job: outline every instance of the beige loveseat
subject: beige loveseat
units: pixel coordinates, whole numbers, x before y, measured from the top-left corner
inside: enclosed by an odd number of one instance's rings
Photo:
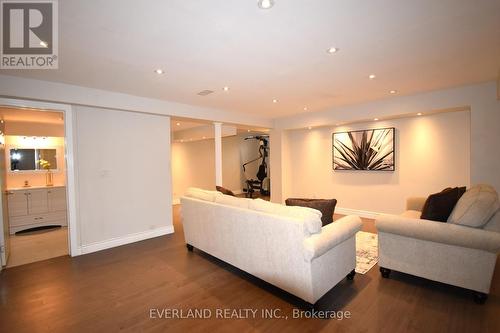
[[[362,225],[360,218],[356,216],[346,216],[322,228],[320,211],[302,207],[289,207],[256,199],[236,198],[216,192],[191,188],[181,199],[181,211],[185,240],[189,251],[197,248],[304,300],[311,306],[340,281],[346,277],[352,280],[356,263],[355,235]]]
[[[475,223],[471,215],[475,213],[472,208],[458,208],[460,200],[447,223],[419,219],[426,198],[410,198],[407,202],[407,211],[400,215],[382,215],[377,218],[376,222],[379,238],[379,266],[383,277],[387,278],[392,270],[398,271],[468,289],[475,291],[475,301],[482,304],[487,298],[500,247],[500,214],[497,203],[487,205],[485,209],[491,209],[497,212],[482,226],[470,227]],[[469,214],[469,226],[463,226],[449,221],[458,215]],[[480,189],[494,191],[491,187],[480,185]]]

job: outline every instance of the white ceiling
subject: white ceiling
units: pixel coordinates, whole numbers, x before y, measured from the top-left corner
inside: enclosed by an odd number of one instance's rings
[[[389,97],[388,91],[395,88],[400,95],[496,79],[500,66],[500,0],[426,0],[412,1],[390,0],[275,0],[275,6],[269,10],[258,9],[256,0],[169,0],[134,1],[128,0],[65,0],[59,2],[60,70],[45,70],[1,71],[6,74],[61,82],[257,115],[272,118],[304,112],[304,105],[310,112],[336,106]],[[202,98],[196,94],[205,89],[215,90],[213,94]],[[340,52],[332,55],[325,51],[330,46],[340,47]],[[157,68],[163,68],[167,73],[159,76],[152,71]],[[377,74],[376,80],[367,80],[370,73]],[[226,93],[221,90],[226,85],[232,89]],[[275,97],[280,103],[272,104]]]

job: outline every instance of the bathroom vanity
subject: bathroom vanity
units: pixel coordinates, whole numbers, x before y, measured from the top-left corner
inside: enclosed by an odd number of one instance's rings
[[[10,234],[15,234],[16,232],[36,227],[49,226],[67,226],[67,221],[66,186],[51,186],[49,187],[38,187],[16,188],[10,189],[6,191],[7,196]]]

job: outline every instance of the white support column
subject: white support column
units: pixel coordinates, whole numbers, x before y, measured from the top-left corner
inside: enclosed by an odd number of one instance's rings
[[[215,182],[216,186],[222,186],[222,123],[218,122],[214,122],[214,129],[215,151]]]

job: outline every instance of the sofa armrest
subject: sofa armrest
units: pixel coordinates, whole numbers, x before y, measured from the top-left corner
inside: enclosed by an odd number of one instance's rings
[[[314,234],[308,237],[304,241],[304,259],[309,262],[315,258],[320,256],[344,241],[352,237],[361,229],[362,225],[361,219],[357,216],[351,215],[342,218],[323,227],[320,233]]]
[[[420,213],[423,209],[425,202],[427,198],[423,197],[408,197],[406,203],[406,210],[420,211]]]
[[[393,234],[428,241],[445,244],[481,250],[494,253],[500,252],[500,233],[452,224],[426,220],[422,219],[415,219],[392,215],[380,215],[375,222],[376,227],[379,232]]]

